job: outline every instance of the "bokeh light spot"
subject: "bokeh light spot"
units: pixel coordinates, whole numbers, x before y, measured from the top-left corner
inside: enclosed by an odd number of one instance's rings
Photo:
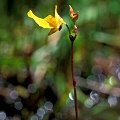
[[[35,93],[37,89],[36,85],[33,83],[28,85],[28,89],[29,93]]]
[[[116,81],[114,77],[113,76],[109,78],[109,82],[111,85],[115,85],[116,83]]]
[[[16,115],[11,119],[16,120],[21,120],[21,117],[18,115]]]
[[[53,106],[53,104],[49,101],[45,103],[44,108],[47,110],[52,110]]]
[[[37,111],[37,115],[40,116],[44,116],[45,112],[46,111],[42,108],[39,108]]]
[[[91,75],[87,77],[87,84],[91,86],[94,86],[96,83],[97,78],[93,75]]]
[[[74,97],[72,93],[70,91],[69,96],[70,100],[74,100]]]
[[[4,111],[0,111],[0,120],[5,120],[6,118],[6,113]]]
[[[87,99],[84,103],[85,107],[87,108],[91,108],[94,104],[94,103],[91,99]]]
[[[23,104],[20,102],[15,102],[14,106],[17,110],[21,110],[23,108]]]
[[[38,120],[38,117],[34,115],[35,116],[32,116],[30,120]]]
[[[115,106],[118,102],[117,97],[113,96],[109,96],[108,99],[108,103],[110,104],[110,108],[111,107]]]
[[[94,103],[98,103],[100,99],[99,94],[94,91],[93,90],[90,94],[90,98],[92,99]]]
[[[14,90],[10,92],[10,97],[13,99],[17,99],[18,97],[18,92],[15,90]]]
[[[99,75],[98,76],[100,82],[105,82],[106,80],[106,76],[104,74],[101,74]]]

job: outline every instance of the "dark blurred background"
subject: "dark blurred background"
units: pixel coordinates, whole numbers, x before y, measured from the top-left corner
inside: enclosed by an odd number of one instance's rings
[[[75,12],[80,11],[80,15],[76,24],[78,28],[78,35],[75,42],[75,55],[74,53],[75,61],[75,75],[77,82],[77,89],[79,108],[79,119],[84,120],[120,120],[120,106],[119,108],[120,100],[120,56],[120,1],[118,0],[20,0],[0,0],[0,15],[1,13],[0,22],[1,22],[0,29],[0,120],[75,120],[73,90],[71,75],[71,45],[69,39],[68,29],[63,25],[63,29],[48,37],[49,29],[44,29],[40,27],[31,19],[27,17],[27,12],[31,9],[35,15],[43,18],[50,14],[54,16],[54,11],[55,5],[58,5],[58,12],[71,29],[73,29],[73,24],[69,16],[69,4],[74,8]]]

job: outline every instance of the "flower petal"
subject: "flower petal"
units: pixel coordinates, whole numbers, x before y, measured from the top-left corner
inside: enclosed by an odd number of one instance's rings
[[[66,24],[64,21],[59,15],[57,11],[57,5],[55,5],[55,17],[56,21],[60,24],[61,23]]]
[[[33,18],[38,25],[44,28],[53,28],[53,26],[52,26],[45,20],[36,16],[36,14],[35,16],[31,10],[28,12],[28,17]]]
[[[45,18],[43,19],[46,20],[49,24],[55,28],[57,28],[57,24],[58,24],[56,20],[52,15],[49,15]]]
[[[60,18],[60,17],[58,13],[57,12],[57,5],[55,5],[55,17],[58,21]]]

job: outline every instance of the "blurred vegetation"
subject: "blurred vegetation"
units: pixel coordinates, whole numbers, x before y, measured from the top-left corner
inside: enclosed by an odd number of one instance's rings
[[[71,56],[70,43],[67,29],[64,25],[61,31],[49,36],[48,35],[49,30],[39,27],[32,19],[28,18],[27,13],[30,9],[39,17],[43,18],[50,14],[54,16],[54,8],[57,3],[58,7],[58,12],[71,28],[72,29],[73,25],[69,16],[69,4],[73,7],[76,12],[80,10],[80,15],[77,24],[79,30],[77,38],[75,42],[75,73],[78,87],[77,88],[79,107],[79,119],[84,120],[120,120],[120,109],[119,105],[120,103],[119,99],[120,95],[120,56],[119,58],[120,50],[120,0],[77,0],[73,1],[67,0],[26,0],[22,1],[14,0],[0,0],[0,12],[1,16],[0,19],[1,24],[0,31],[0,119],[3,120],[75,120],[74,110],[73,89],[72,85],[70,60]]]

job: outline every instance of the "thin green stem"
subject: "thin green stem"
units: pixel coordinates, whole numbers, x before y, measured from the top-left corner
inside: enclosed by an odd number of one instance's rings
[[[70,29],[68,25],[69,24],[66,24],[67,30],[68,28],[69,36],[71,33]]]
[[[78,120],[78,102],[77,97],[76,84],[76,80],[74,74],[74,40],[71,40],[71,65],[72,77],[74,90],[74,94],[75,108],[76,120]]]

